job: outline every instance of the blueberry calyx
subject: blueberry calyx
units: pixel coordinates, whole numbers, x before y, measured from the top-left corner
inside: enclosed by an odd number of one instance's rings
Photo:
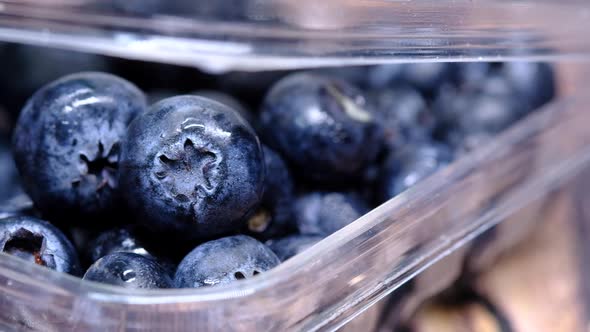
[[[79,186],[83,178],[88,180],[91,176],[97,179],[97,192],[106,187],[112,188],[113,189],[117,187],[117,175],[119,156],[119,143],[115,143],[108,151],[104,148],[104,144],[99,140],[97,152],[93,153],[84,152],[80,152],[79,157],[80,162],[79,167],[80,177],[72,180],[72,186],[74,187]]]
[[[199,200],[214,193],[219,181],[218,176],[219,174],[218,169],[221,161],[218,157],[219,154],[214,152],[208,147],[199,145],[189,138],[186,138],[181,149],[172,147],[172,149],[180,150],[182,151],[162,151],[157,154],[154,162],[155,168],[153,174],[155,178],[165,189],[169,196],[181,203],[194,202],[191,204],[196,204]],[[175,176],[169,177],[170,172]]]
[[[10,235],[10,237],[3,246],[2,252],[33,262],[38,265],[50,267],[54,267],[55,263],[52,255],[43,253],[45,248],[45,238],[40,234],[34,233],[24,228],[21,228]]]

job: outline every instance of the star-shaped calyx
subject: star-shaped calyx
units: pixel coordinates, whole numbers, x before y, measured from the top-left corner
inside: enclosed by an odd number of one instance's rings
[[[213,194],[218,183],[218,170],[220,159],[217,154],[209,148],[204,146],[199,146],[193,142],[193,140],[187,138],[182,146],[181,151],[170,151],[170,153],[159,153],[156,157],[153,175],[164,187],[170,197],[179,202],[194,202],[198,199]]]
[[[117,180],[116,182],[119,157],[119,144],[116,143],[107,151],[101,141],[99,141],[97,151],[93,154],[82,152],[79,155],[79,168],[80,176],[72,180],[71,184],[74,187],[78,187],[84,178],[89,179],[96,179],[96,190],[97,192],[106,187],[115,188],[117,185]]]

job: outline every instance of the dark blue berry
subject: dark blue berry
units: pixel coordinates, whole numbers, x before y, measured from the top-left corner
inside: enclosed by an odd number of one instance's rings
[[[164,100],[152,106],[150,111],[138,117],[130,126],[123,146],[120,178],[123,194],[139,222],[157,233],[161,232],[190,240],[210,237],[238,229],[243,225],[247,216],[254,210],[263,195],[264,175],[263,152],[256,134],[237,112],[220,103],[198,96],[180,96]]]
[[[541,106],[553,99],[556,93],[556,86],[555,77],[552,66],[546,63],[524,62],[510,62],[503,64],[501,73],[510,83],[515,93],[519,98],[523,98],[527,106],[524,114]]]
[[[323,239],[323,236],[315,235],[293,235],[286,237],[267,241],[266,243],[269,247],[277,256],[282,262],[296,255],[301,253],[314,245]]]
[[[368,88],[373,89],[382,89],[387,88],[398,85],[403,84],[404,80],[403,81],[404,64],[388,64],[386,65],[378,65],[369,67],[367,74],[367,84]]]
[[[54,217],[72,218],[72,215],[90,216],[111,210],[115,205],[118,186],[117,175],[121,140],[125,134],[127,126],[135,116],[144,111],[146,107],[144,95],[132,84],[112,75],[100,73],[81,73],[68,76],[45,86],[31,97],[21,113],[14,133],[13,142],[15,158],[27,192],[40,210],[46,215]]]
[[[110,229],[101,233],[88,245],[89,257],[92,262],[96,261],[102,257],[117,252],[126,252],[141,255],[155,260],[167,271],[169,275],[173,275],[176,266],[169,260],[164,258],[160,258],[159,255],[155,255],[147,248],[145,239],[141,236],[135,227],[128,226]]]
[[[458,63],[454,65],[455,76],[457,85],[462,89],[469,89],[480,84],[480,82],[488,77],[492,73],[494,69],[498,64],[487,62],[467,62],[463,63]]]
[[[370,84],[369,79],[370,78],[369,74],[373,67],[365,66],[347,66],[345,67],[330,67],[317,69],[313,70],[313,73],[318,75],[335,78],[336,79],[343,80],[355,86],[364,88]]]
[[[79,261],[77,255],[73,246],[61,231],[49,223],[45,221],[31,217],[13,217],[4,219],[0,223],[0,248],[4,253],[16,256],[29,262],[61,272],[77,275],[79,272]]]
[[[503,77],[497,76],[491,76],[484,80],[478,90],[473,91],[460,96],[463,100],[465,109],[461,110],[459,116],[459,126],[462,131],[466,133],[498,133],[507,128],[519,119],[525,106],[517,97],[512,90],[510,84]]]
[[[101,258],[91,265],[84,275],[83,279],[93,281],[129,288],[139,288],[143,289],[158,288],[171,288],[172,282],[164,268],[157,263],[154,259],[133,253],[125,252],[115,252]]]
[[[322,181],[345,178],[355,175],[374,160],[382,144],[382,132],[374,110],[370,108],[361,92],[345,82],[306,73],[300,73],[289,76],[278,82],[266,96],[260,118],[262,130],[269,144],[301,169],[306,176]]]
[[[226,284],[239,280],[249,278],[266,271],[280,264],[280,260],[267,246],[248,236],[240,235],[227,237],[204,243],[194,249],[182,260],[177,269],[174,281],[175,288],[193,288]]]
[[[517,120],[518,105],[517,101],[508,99],[502,99],[492,95],[479,95],[475,96],[470,96],[466,97],[467,111],[460,116],[459,125],[462,131],[468,133],[498,133],[508,127]]]
[[[296,224],[300,233],[308,235],[319,235],[326,236],[331,234],[351,223],[369,211],[367,203],[363,201],[361,197],[355,193],[327,192],[312,192],[299,197],[295,203],[294,211]]]
[[[126,252],[133,253],[145,256],[151,256],[149,253],[141,243],[141,241],[137,236],[131,227],[119,227],[102,232],[88,245],[89,251],[89,257],[93,262],[96,261],[102,257],[115,252]]]
[[[441,87],[433,108],[440,124],[446,126],[447,135],[454,135],[460,140],[462,136],[478,133],[496,134],[510,126],[521,116],[524,105],[513,92],[508,81],[499,75],[491,75],[468,91],[461,91],[452,86],[448,85]],[[450,138],[446,137],[452,145],[457,143]]]
[[[392,153],[386,160],[382,168],[378,183],[381,202],[386,201],[404,191],[448,164],[451,162],[453,157],[452,150],[445,145],[433,142],[421,142],[404,146],[404,149],[399,149]]]
[[[446,129],[444,130],[456,129],[458,126],[458,119],[462,112],[465,112],[466,104],[467,104],[465,98],[462,98],[462,91],[454,84],[446,83],[439,86],[432,104],[432,111],[437,120],[437,125],[443,128],[436,128],[439,130]]]
[[[23,191],[19,175],[13,156],[11,152],[9,143],[3,140],[0,140],[0,203],[18,196],[23,195]]]
[[[294,230],[292,222],[292,213],[294,194],[294,185],[292,176],[286,164],[276,152],[266,146],[263,145],[265,169],[266,169],[265,184],[265,190],[260,205],[254,214],[248,219],[247,226],[249,234],[260,239],[266,239],[283,235]]]
[[[370,91],[368,95],[370,99],[374,104],[381,117],[385,143],[390,148],[394,148],[404,142],[424,139],[430,137],[435,125],[435,119],[428,108],[425,100],[419,92],[408,86],[397,86],[389,88]]]
[[[455,69],[453,64],[440,62],[423,62],[425,63],[405,64],[402,73],[403,81],[417,88],[426,93],[433,93],[442,83],[453,80],[453,72]]]
[[[368,86],[374,89],[386,88],[402,84],[408,84],[416,88],[425,93],[430,94],[438,88],[441,84],[452,80],[455,69],[454,65],[449,63],[432,62],[426,63],[394,64],[382,65],[371,67],[368,74]]]

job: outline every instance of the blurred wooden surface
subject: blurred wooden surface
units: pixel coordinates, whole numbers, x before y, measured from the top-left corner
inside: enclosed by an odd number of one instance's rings
[[[409,325],[409,330],[417,332],[444,332],[449,331],[472,332],[510,332],[566,332],[589,331],[589,318],[587,308],[587,299],[588,275],[586,270],[590,264],[588,260],[590,238],[585,230],[590,228],[588,214],[579,209],[590,203],[588,192],[586,184],[590,184],[590,171],[580,178],[575,185],[571,185],[569,190],[559,193],[536,231],[522,243],[499,259],[492,268],[478,276],[475,280],[471,281],[473,289],[477,297],[460,303],[450,303],[440,300],[433,300],[425,304],[419,309]]]

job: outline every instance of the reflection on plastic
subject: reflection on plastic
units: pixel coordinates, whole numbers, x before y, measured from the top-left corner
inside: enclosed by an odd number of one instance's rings
[[[228,0],[206,1],[120,0],[72,0],[18,1],[0,0],[0,39],[179,64],[198,66],[208,71],[219,72],[233,69],[254,70],[417,61],[452,61],[518,59],[587,59],[590,52],[590,40],[586,35],[590,27],[590,2],[576,0],[558,1],[516,1],[426,0],[422,1],[354,0]]]

